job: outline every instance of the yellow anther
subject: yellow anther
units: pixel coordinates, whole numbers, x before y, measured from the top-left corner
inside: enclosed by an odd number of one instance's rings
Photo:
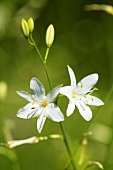
[[[43,101],[41,105],[44,107],[46,107],[48,103],[48,100],[44,100],[46,101]]]
[[[32,106],[35,102],[36,101],[32,101]]]
[[[36,115],[36,118],[40,117],[38,116],[40,115]]]
[[[88,103],[88,100],[86,100],[86,103]]]
[[[91,100],[94,101],[94,99],[95,98],[91,97]]]
[[[83,84],[80,84],[81,89],[83,86]]]
[[[93,90],[99,91],[98,90],[98,88],[93,87],[95,88]]]
[[[72,93],[72,98],[76,98],[77,96],[75,92]]]
[[[86,98],[86,95],[84,93],[84,98]]]

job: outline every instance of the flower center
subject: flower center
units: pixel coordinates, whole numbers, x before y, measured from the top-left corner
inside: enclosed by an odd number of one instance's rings
[[[72,98],[76,98],[77,96],[77,95],[74,91],[72,94]]]
[[[44,100],[46,101],[43,101],[41,105],[44,107],[46,107],[48,103],[48,100]]]

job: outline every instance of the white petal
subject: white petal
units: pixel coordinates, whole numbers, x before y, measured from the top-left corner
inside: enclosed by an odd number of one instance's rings
[[[17,91],[17,94],[26,99],[27,101],[32,102],[34,100],[32,96],[32,95],[27,92],[23,91]]]
[[[46,113],[47,117],[56,122],[59,122],[64,120],[64,117],[59,107],[56,105],[52,103],[53,104],[49,104],[46,108]]]
[[[19,110],[17,114],[17,117],[25,119],[27,119],[32,118],[37,116],[35,115],[39,114],[37,113],[40,107],[41,106],[37,106],[35,109],[34,105],[31,104],[33,103],[28,103],[26,106],[20,109]]]
[[[56,98],[60,91],[62,85],[59,85],[57,86],[49,92],[47,96],[47,100],[50,102],[54,102],[52,101]]]
[[[68,105],[67,112],[67,116],[69,116],[73,113],[75,108],[75,104],[74,103],[70,101]]]
[[[76,87],[76,80],[75,75],[72,69],[68,66],[68,70],[70,78],[71,84],[72,87]]]
[[[82,93],[86,94],[85,93],[89,92],[92,87],[97,83],[98,79],[98,74],[94,73],[96,74],[92,74],[88,76],[87,76],[80,81],[77,85],[77,87],[80,87],[76,89],[78,89],[77,92],[78,93],[82,94]]]
[[[34,97],[46,96],[45,95],[45,91],[44,87],[40,81],[36,78],[32,78],[30,82],[30,88]]]
[[[86,104],[90,105],[99,106],[104,105],[103,101],[96,97],[91,95],[86,95],[85,102]]]
[[[92,117],[92,111],[91,110],[84,102],[80,101],[78,101],[80,102],[76,101],[76,105],[82,117],[87,121],[89,121]]]
[[[40,133],[41,133],[43,126],[45,122],[46,118],[44,114],[44,110],[43,110],[37,121],[37,128],[39,132]]]
[[[73,88],[70,86],[64,86],[66,87],[62,87],[60,90],[60,93],[66,96],[71,100],[72,98]]]

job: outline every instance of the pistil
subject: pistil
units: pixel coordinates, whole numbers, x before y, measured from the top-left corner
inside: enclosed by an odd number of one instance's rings
[[[41,105],[44,107],[46,107],[48,103],[48,100],[44,100],[46,101],[43,101]]]
[[[72,94],[72,98],[76,98],[77,96],[77,95],[74,91]]]

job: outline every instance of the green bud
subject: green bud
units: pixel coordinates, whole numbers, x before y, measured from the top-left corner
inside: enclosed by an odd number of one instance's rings
[[[52,44],[54,40],[54,34],[55,34],[53,25],[52,24],[48,26],[50,27],[47,28],[46,35],[46,43],[47,47],[51,47]]]
[[[29,18],[28,23],[29,28],[29,32],[32,33],[34,28],[34,22],[32,18]]]
[[[22,19],[21,24],[21,28],[24,36],[27,38],[29,37],[29,27],[27,21],[24,19]]]

